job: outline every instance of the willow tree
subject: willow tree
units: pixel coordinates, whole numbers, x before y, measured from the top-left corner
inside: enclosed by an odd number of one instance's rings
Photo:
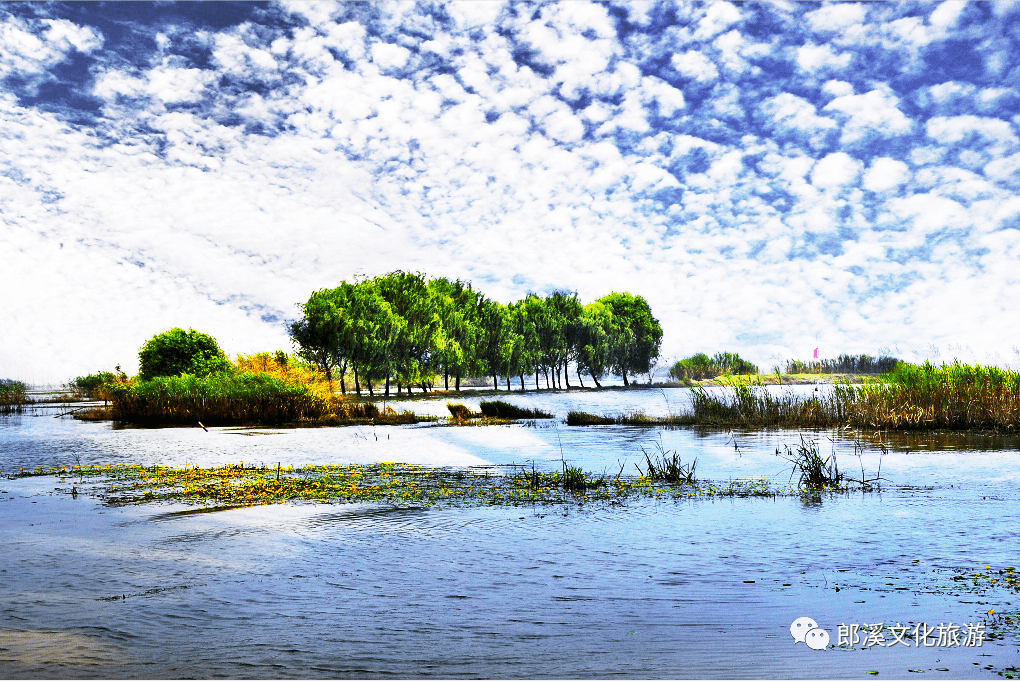
[[[412,384],[418,384],[425,391],[433,379],[431,356],[435,348],[444,345],[443,330],[435,299],[429,293],[424,274],[395,271],[385,276],[376,278],[374,283],[381,295],[390,305],[394,313],[403,318],[405,324],[395,335],[391,348],[390,359],[393,374],[397,379],[399,393],[401,383],[406,385],[410,394]]]
[[[303,318],[290,324],[289,332],[292,341],[297,347],[296,354],[303,359],[314,364],[326,375],[331,386],[335,375],[339,375],[342,392],[346,393],[345,375],[351,359],[353,338],[352,333],[353,318],[350,308],[348,284],[334,289],[324,289],[314,292],[302,306]]]
[[[628,374],[650,373],[652,361],[658,357],[662,338],[662,327],[652,314],[648,303],[640,296],[635,296],[627,292],[619,293],[614,292],[598,300],[611,309],[614,318],[623,332],[618,340],[611,345],[611,364],[615,372],[622,376],[625,385],[629,385]]]
[[[440,322],[442,333],[438,335],[432,358],[435,370],[442,372],[444,380],[444,389],[449,391],[449,379],[451,372],[454,374],[456,390],[460,391],[460,381],[463,376],[472,371],[477,363],[474,359],[474,348],[477,331],[476,309],[478,294],[472,289],[470,284],[457,280],[452,282],[445,278],[438,278],[428,282],[428,291],[433,300]]]

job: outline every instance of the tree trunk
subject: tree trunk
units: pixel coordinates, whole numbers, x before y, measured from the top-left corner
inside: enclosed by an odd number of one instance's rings
[[[508,375],[506,378],[507,392],[511,392],[510,380],[510,376]]]
[[[566,387],[568,391],[571,387],[569,383],[569,365],[566,361],[564,362],[563,373],[564,380]]]
[[[423,380],[419,384],[422,389],[424,395],[428,393],[428,389],[425,381]]]
[[[361,388],[360,384],[358,371],[356,365],[354,367],[354,373],[356,388],[357,393],[360,398],[361,395]]]
[[[371,380],[366,379],[366,383],[370,396],[374,396],[373,386]]]
[[[398,398],[401,395],[402,385],[399,379],[396,383],[397,390],[397,394]]]
[[[536,383],[536,391],[540,391],[539,376],[539,371],[536,367],[535,375]]]
[[[444,390],[448,392],[449,390],[449,373],[448,366],[444,364]]]
[[[389,372],[387,372],[385,384],[385,396],[389,398],[390,392],[390,377]]]
[[[595,372],[590,372],[590,374],[592,378],[595,383],[597,388],[601,389],[601,386],[599,382],[594,373]]]
[[[460,372],[458,371],[455,375],[455,389],[458,393],[460,390]]]
[[[496,374],[493,374],[492,376],[494,384],[494,391],[498,392],[498,385],[497,378]]]
[[[521,391],[525,391],[524,379],[524,375],[523,373],[519,375],[521,386]]]
[[[625,370],[623,373],[623,379],[625,387],[630,385],[629,384],[629,383],[626,372]]]
[[[583,390],[585,387],[583,383],[582,375],[580,369],[580,368],[575,365],[578,381],[580,382],[580,386]]]
[[[549,374],[548,367],[543,367],[542,370],[545,376],[546,383],[547,385],[547,389],[551,389],[550,388]]]

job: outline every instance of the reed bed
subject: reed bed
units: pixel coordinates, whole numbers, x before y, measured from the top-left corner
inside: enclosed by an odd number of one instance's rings
[[[31,403],[27,396],[27,386],[22,382],[9,379],[0,379],[0,414],[6,414],[21,413],[26,405]]]
[[[76,466],[18,471],[13,477],[56,475],[79,484],[87,479],[97,484],[93,492],[113,504],[165,501],[205,502],[223,506],[247,506],[298,501],[324,503],[381,503],[402,506],[469,506],[490,505],[618,503],[641,498],[672,500],[726,497],[765,497],[797,495],[801,492],[793,487],[771,485],[767,479],[758,479],[670,484],[644,476],[593,474],[564,463],[563,472],[521,472],[505,474],[486,471],[431,468],[411,464],[387,463],[360,465],[253,466],[242,463],[210,468],[126,465]]]
[[[614,416],[569,412],[567,426],[618,425],[668,427],[693,426],[759,428],[828,428],[849,426],[857,428],[915,430],[981,430],[1015,432],[1020,426],[1020,373],[993,367],[975,367],[959,364],[936,366],[898,363],[893,371],[877,380],[862,385],[836,384],[830,393],[805,398],[790,391],[782,393],[767,390],[764,385],[731,382],[721,394],[701,387],[693,388],[691,410],[662,417],[651,417],[641,414]]]
[[[786,374],[865,374],[876,375],[889,373],[894,370],[901,360],[890,356],[873,357],[866,355],[848,355],[844,354],[835,359],[824,359],[805,362],[793,359],[786,361]]]
[[[619,415],[599,415],[578,411],[570,411],[567,416],[566,425],[573,426],[616,425],[647,426],[678,426],[695,425],[692,417],[688,414],[673,415],[665,417],[653,417],[640,412],[635,412]]]
[[[834,397],[845,404],[845,418],[850,425],[876,428],[909,429],[987,430],[1015,432],[1020,424],[1020,373],[995,367],[970,366],[958,363],[937,367],[927,363],[923,365],[900,364],[879,383],[856,386],[836,386]]]
[[[146,425],[296,425],[345,425],[359,423],[369,423],[391,425],[417,422],[418,418],[409,411],[399,414],[391,409],[383,411],[371,403],[350,403],[332,394],[324,395],[297,382],[291,383],[271,374],[239,371],[235,373],[224,372],[200,378],[186,374],[174,377],[159,377],[146,381],[138,380],[107,385],[113,406],[108,413],[113,420]],[[80,416],[87,419],[90,414],[86,412]]]
[[[528,419],[546,419],[553,418],[553,414],[537,409],[524,408],[499,400],[493,401],[480,401],[480,410],[483,415],[489,417],[509,419],[513,420]]]

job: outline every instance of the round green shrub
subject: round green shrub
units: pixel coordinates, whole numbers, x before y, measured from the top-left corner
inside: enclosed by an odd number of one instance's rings
[[[185,331],[180,328],[175,328],[155,336],[144,344],[139,352],[139,377],[146,381],[159,376],[174,376],[188,374],[200,377],[232,369],[232,365],[213,337],[193,330]]]

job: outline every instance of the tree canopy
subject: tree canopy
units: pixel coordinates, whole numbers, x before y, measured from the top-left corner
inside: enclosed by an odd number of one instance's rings
[[[427,278],[422,274],[396,271],[381,277],[341,283],[335,288],[315,291],[302,306],[302,318],[290,324],[290,334],[299,356],[321,368],[330,380],[339,379],[342,391],[348,391],[347,377],[352,375],[357,393],[366,388],[372,393],[381,383],[388,395],[392,383],[399,390],[419,386],[426,391],[440,374],[448,390],[451,377],[457,390],[464,376],[489,376],[498,390],[499,377],[505,377],[508,390],[513,378],[524,388],[526,377],[534,376],[536,387],[571,387],[567,369],[572,365],[582,386],[586,374],[598,385],[607,374],[616,373],[629,383],[628,375],[648,373],[659,352],[663,332],[643,297],[616,292],[584,306],[575,293],[558,290],[545,297],[532,294],[506,305],[485,297],[468,282]]]
[[[180,328],[174,328],[160,334],[157,334],[143,345],[139,352],[139,377],[146,380],[159,376],[175,376],[186,374],[202,377],[217,372],[230,370],[232,366],[229,360],[212,337],[192,329],[185,331]]]

